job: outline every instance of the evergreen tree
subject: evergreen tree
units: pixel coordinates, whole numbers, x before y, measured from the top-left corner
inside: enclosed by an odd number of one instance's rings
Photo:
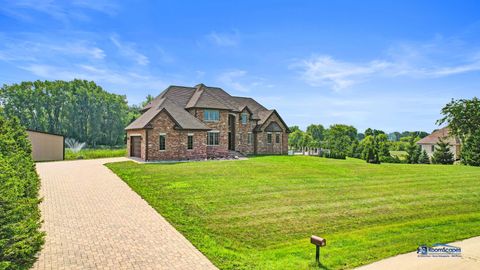
[[[419,162],[418,161],[420,153],[420,146],[416,145],[417,137],[411,136],[410,138],[406,150],[407,148],[407,162],[411,164],[415,164]]]
[[[480,131],[477,131],[476,133],[467,138],[462,146],[461,159],[463,164],[474,166],[480,166]]]
[[[454,162],[454,154],[449,150],[450,144],[447,142],[445,142],[441,139],[440,139],[435,150],[433,154],[432,161],[432,163],[437,164],[453,164]]]
[[[424,150],[423,150],[420,155],[419,158],[418,162],[421,164],[430,164],[430,159],[426,151]]]

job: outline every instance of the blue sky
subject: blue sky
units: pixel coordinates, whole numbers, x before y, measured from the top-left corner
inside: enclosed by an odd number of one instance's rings
[[[416,130],[430,131],[435,128],[442,106],[453,98],[469,98],[480,95],[480,4],[475,1],[221,1],[119,1],[83,0],[61,1],[37,0],[0,1],[0,83],[9,84],[26,80],[83,79],[93,80],[110,92],[126,95],[131,104],[140,103],[147,94],[157,95],[170,84],[192,86],[198,83],[221,87],[234,95],[253,97],[268,107],[278,109],[288,124],[304,127],[311,123],[320,123],[327,126],[334,123],[352,124],[361,131],[368,127],[389,131]]]

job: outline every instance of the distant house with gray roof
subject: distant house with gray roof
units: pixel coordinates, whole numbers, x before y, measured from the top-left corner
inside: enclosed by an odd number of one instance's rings
[[[209,87],[202,84],[193,87],[177,86],[170,86],[141,110],[142,115],[126,127],[128,155],[145,160],[195,160],[211,158],[222,158],[240,154],[288,154],[288,127],[276,110],[266,108],[252,98],[232,96],[222,89],[217,87]]]
[[[444,142],[448,142],[450,145],[450,150],[454,155],[455,160],[459,160],[460,156],[461,143],[458,137],[452,135],[448,127],[444,127],[431,133],[431,134],[418,141],[417,144],[421,146],[422,150],[425,150],[430,157],[432,156],[435,149],[436,145],[441,138]]]

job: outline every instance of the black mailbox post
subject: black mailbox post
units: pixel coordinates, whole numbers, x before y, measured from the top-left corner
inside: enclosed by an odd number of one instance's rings
[[[311,243],[315,245],[316,245],[316,262],[319,263],[320,261],[320,247],[326,246],[326,239],[313,235],[311,237]]]

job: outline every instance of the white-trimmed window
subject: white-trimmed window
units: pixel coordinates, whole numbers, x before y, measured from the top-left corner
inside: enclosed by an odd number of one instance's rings
[[[248,137],[247,141],[248,139],[248,143],[250,146],[253,142],[253,133],[252,132],[248,132]]]
[[[163,151],[166,150],[166,134],[164,133],[160,133],[159,136],[159,150]]]
[[[267,143],[270,144],[272,143],[272,134],[273,133],[269,132],[267,134]]]
[[[248,113],[245,112],[241,114],[241,123],[244,125],[246,125],[248,121]]]
[[[276,144],[280,143],[280,133],[275,133],[275,143],[278,143]]]
[[[192,150],[193,148],[193,133],[189,133],[187,136],[187,148],[188,150]]]
[[[207,145],[214,146],[219,145],[219,131],[211,131],[207,132]]]
[[[219,110],[204,109],[204,121],[219,121],[220,119],[220,114]]]

